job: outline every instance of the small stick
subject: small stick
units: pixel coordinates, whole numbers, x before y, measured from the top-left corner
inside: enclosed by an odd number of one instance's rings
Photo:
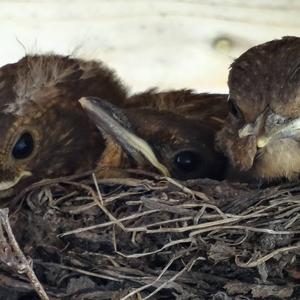
[[[16,257],[11,257],[11,261],[18,261],[17,265],[16,265],[18,272],[26,274],[30,281],[33,287],[39,296],[43,300],[49,300],[49,298],[45,291],[43,287],[36,276],[31,266],[31,262],[27,260],[25,256],[19,246],[16,240],[10,225],[8,215],[9,211],[8,207],[0,210],[0,226],[3,226],[4,231],[8,238],[8,242],[7,245],[1,245],[5,247],[9,246],[12,250],[10,254],[11,256],[13,255]],[[7,240],[3,235],[0,239]],[[7,261],[7,256],[6,259]]]

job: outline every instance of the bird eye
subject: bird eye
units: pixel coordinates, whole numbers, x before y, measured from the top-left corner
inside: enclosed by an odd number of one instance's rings
[[[230,113],[237,118],[242,118],[242,113],[241,111],[233,99],[229,98],[228,102],[229,108]]]
[[[16,159],[24,159],[28,157],[32,154],[34,146],[34,143],[33,138],[31,134],[27,132],[24,132],[19,138],[15,144],[12,151],[12,156]]]
[[[182,171],[187,172],[191,172],[198,168],[198,163],[199,163],[197,154],[191,151],[186,150],[181,152],[176,155],[174,161],[177,167]]]

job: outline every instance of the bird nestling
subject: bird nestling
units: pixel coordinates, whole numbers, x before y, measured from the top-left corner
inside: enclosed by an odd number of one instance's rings
[[[202,178],[207,177],[217,179],[223,179],[226,169],[226,161],[225,156],[214,149],[214,141],[216,132],[222,127],[227,114],[227,95],[205,94],[197,94],[187,90],[177,90],[179,91],[160,92],[150,91],[135,95],[128,99],[125,107],[117,107],[98,98],[86,97],[80,100],[82,105],[101,132],[114,138],[126,154],[133,158],[137,166],[145,170],[151,170],[151,165],[163,174],[180,179]]]
[[[2,125],[0,131],[0,198],[11,196],[29,184],[47,178],[53,178],[83,172],[104,166],[122,168],[136,166],[147,170],[151,165],[145,161],[144,155],[149,159],[151,152],[155,159],[151,161],[164,174],[184,179],[198,177],[220,177],[223,171],[224,157],[215,151],[213,146],[214,134],[222,125],[227,111],[226,95],[197,95],[188,91],[181,91],[166,93],[148,92],[128,98],[126,89],[112,71],[99,62],[82,60],[58,55],[28,55],[16,63],[0,67],[0,119]],[[109,109],[105,114],[110,121],[102,123],[101,134],[82,108],[77,100],[85,96],[91,96],[103,99],[118,112],[109,119],[111,113]],[[136,137],[141,136],[142,149],[135,150],[137,139],[127,140],[121,139],[115,131],[105,129],[111,127],[115,118],[120,112],[127,115],[129,122],[122,123],[119,118],[119,127],[130,125]],[[143,148],[147,143],[150,145],[145,153]],[[111,176],[109,172],[101,175]]]
[[[28,55],[16,63],[7,65],[0,68],[0,119],[1,123],[0,134],[0,197],[6,197],[17,192],[25,185],[46,178],[62,176],[93,169],[105,147],[104,139],[82,109],[77,100],[83,96],[90,95],[102,97],[117,105],[125,101],[127,96],[126,90],[117,78],[114,73],[100,62],[92,61],[87,61],[56,55]]]
[[[291,180],[298,178],[300,171],[300,51],[300,37],[286,37],[259,45],[248,50],[232,63],[228,81],[229,91],[229,113],[225,127],[217,134],[217,145],[230,159],[232,165],[239,170],[248,173],[250,177],[270,181],[278,180],[285,178]]]

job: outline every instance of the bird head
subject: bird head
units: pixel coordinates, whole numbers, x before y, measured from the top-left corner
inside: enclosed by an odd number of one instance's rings
[[[241,171],[245,171],[257,178],[269,181],[282,178],[292,179],[298,176],[300,172],[300,57],[300,38],[294,37],[285,37],[279,40],[274,40],[251,48],[234,61],[231,67],[228,83],[229,89],[228,103],[230,112],[225,127],[217,134],[217,144],[230,159],[232,165]]]
[[[101,99],[86,97],[79,101],[100,130],[113,137],[126,153],[136,161],[137,166],[147,170],[153,167],[163,174],[184,180],[194,178],[202,178],[206,177],[220,179],[224,176],[226,163],[225,157],[214,149],[214,139],[216,131],[220,129],[226,114],[227,108],[225,95],[197,94],[185,90],[161,93],[149,92],[138,94],[128,99],[126,107],[117,107]]]
[[[46,178],[62,176],[91,169],[95,166],[100,153],[104,147],[104,141],[94,125],[87,117],[78,102],[79,98],[87,94],[104,97],[112,101],[123,101],[126,96],[125,90],[111,71],[98,62],[92,61],[85,61],[57,55],[34,55],[25,57],[16,63],[7,65],[0,68],[0,171],[0,197],[6,197],[17,192],[26,184]]]

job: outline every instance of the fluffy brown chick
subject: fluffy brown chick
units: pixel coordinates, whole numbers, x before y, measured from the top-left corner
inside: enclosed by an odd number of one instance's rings
[[[251,48],[234,61],[231,67],[228,83],[229,89],[229,106],[230,112],[225,126],[218,135],[217,140],[218,145],[230,159],[232,165],[239,170],[247,173],[252,177],[268,181],[285,178],[292,179],[298,178],[300,171],[300,52],[300,37],[285,37],[278,40],[274,40]]]
[[[130,157],[134,159],[138,167],[149,171],[153,166],[164,174],[180,179],[202,178],[206,177],[218,179],[223,179],[226,169],[226,159],[223,154],[216,151],[214,145],[215,134],[222,126],[227,113],[227,95],[207,94],[198,94],[188,90],[180,90],[176,91],[162,92],[150,91],[135,95],[128,99],[125,107],[121,108],[112,105],[100,99],[88,97],[80,101],[101,132],[105,131],[106,134],[112,136],[115,140]]]
[[[0,172],[0,197],[4,197],[18,192],[24,185],[45,178],[61,176],[84,171],[94,168],[101,153],[105,147],[104,139],[99,133],[97,129],[88,118],[78,102],[79,97],[90,95],[104,98],[118,105],[126,100],[126,90],[112,71],[98,61],[86,61],[69,57],[56,55],[28,55],[16,63],[7,65],[0,68]]]

